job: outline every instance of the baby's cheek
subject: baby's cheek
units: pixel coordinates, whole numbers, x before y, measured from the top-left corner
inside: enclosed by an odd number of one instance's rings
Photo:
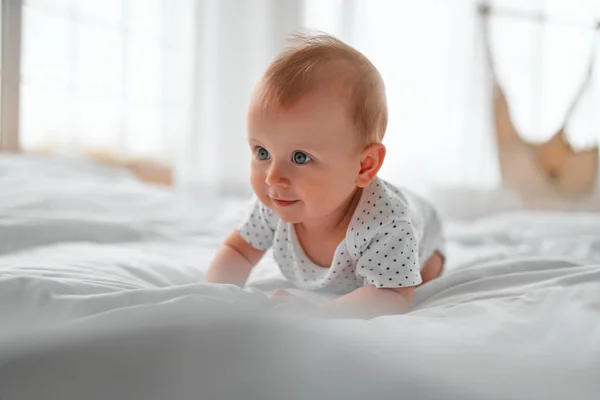
[[[262,192],[262,188],[264,187],[265,181],[264,173],[261,171],[254,168],[251,169],[250,178],[250,182],[253,189],[256,193]]]
[[[348,192],[342,188],[338,185],[331,183],[322,186],[317,190],[315,192],[315,198],[317,198],[320,205],[325,208],[330,209],[339,207],[342,202],[347,199]]]

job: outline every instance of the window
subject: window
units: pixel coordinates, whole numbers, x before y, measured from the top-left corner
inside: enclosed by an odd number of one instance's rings
[[[186,128],[192,74],[193,0],[25,0],[23,6],[23,26],[21,104],[21,147],[26,150],[50,147],[69,150],[108,150],[130,155],[171,159],[174,143],[168,136]]]

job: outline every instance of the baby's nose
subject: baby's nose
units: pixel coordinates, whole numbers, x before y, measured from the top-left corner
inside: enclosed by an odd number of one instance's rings
[[[280,168],[272,164],[265,178],[265,182],[270,186],[282,186],[286,187],[289,186],[289,180],[284,174],[281,168]]]

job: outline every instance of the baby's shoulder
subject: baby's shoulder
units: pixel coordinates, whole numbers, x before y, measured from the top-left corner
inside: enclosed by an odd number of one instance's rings
[[[382,226],[384,222],[400,219],[410,219],[411,195],[408,191],[392,184],[380,178],[376,178],[370,185],[364,188],[354,214],[353,222],[360,222],[361,225],[365,225],[368,220],[377,221]],[[358,220],[362,216],[364,220]]]
[[[379,233],[386,230],[391,226],[395,224],[410,223],[411,217],[411,213],[409,209],[409,201],[402,190],[381,179],[377,178],[368,186],[363,189],[361,196],[349,225],[347,233],[347,237],[350,247],[358,249],[368,244]]]
[[[414,232],[416,238],[421,237],[427,223],[435,213],[434,207],[425,198],[406,188],[394,185],[380,178],[376,178],[370,185],[363,189],[361,197],[350,222],[346,237],[349,242],[349,247],[357,249],[366,246],[372,239],[390,239],[398,234],[405,235],[409,232]],[[374,237],[383,235],[387,236],[384,238]]]
[[[394,211],[388,210],[388,215],[391,214],[392,219],[401,219],[419,225],[424,219],[428,219],[431,214],[435,214],[435,208],[433,204],[429,202],[426,198],[416,192],[405,187],[394,185],[382,179],[378,178],[374,183],[374,189],[366,192],[365,196],[377,196],[377,199],[385,199],[384,207],[388,208],[393,206]]]

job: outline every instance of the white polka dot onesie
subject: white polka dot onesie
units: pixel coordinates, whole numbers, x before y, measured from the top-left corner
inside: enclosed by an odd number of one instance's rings
[[[363,192],[347,230],[345,239],[337,246],[330,268],[324,268],[313,263],[305,254],[296,236],[294,226],[279,219],[275,213],[254,198],[250,216],[238,227],[242,236],[252,246],[261,250],[273,249],[273,256],[284,276],[299,288],[339,293],[348,293],[364,285],[388,288],[415,286],[422,282],[420,271],[423,264],[435,251],[444,252],[442,227],[438,214],[430,204],[415,194],[403,189],[399,189],[377,177]]]

